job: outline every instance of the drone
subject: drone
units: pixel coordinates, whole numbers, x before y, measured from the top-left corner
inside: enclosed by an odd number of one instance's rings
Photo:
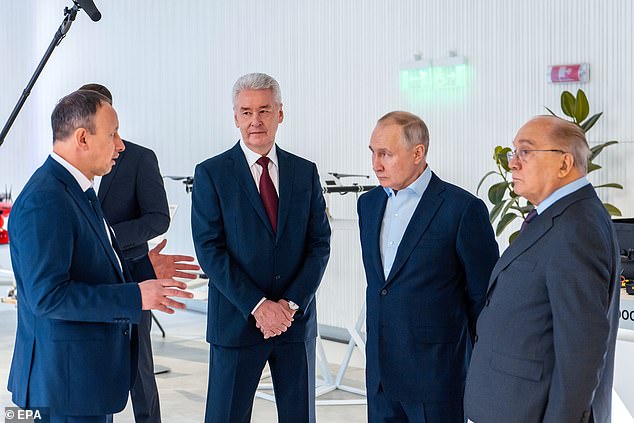
[[[186,194],[187,193],[191,193],[193,189],[193,185],[194,179],[192,176],[163,176],[164,180],[165,178],[170,179],[176,181],[182,181],[185,185]]]

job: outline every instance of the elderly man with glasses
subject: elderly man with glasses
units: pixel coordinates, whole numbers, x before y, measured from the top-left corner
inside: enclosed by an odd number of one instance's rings
[[[616,332],[618,325],[618,250],[610,218],[586,177],[590,151],[583,131],[574,124],[552,116],[540,116],[531,120],[520,129],[513,143],[515,150],[508,154],[515,192],[535,205],[519,235],[498,261],[491,275],[486,303],[477,323],[478,336],[468,373],[465,395],[465,414],[472,421],[478,423],[535,422],[610,422],[610,417]]]

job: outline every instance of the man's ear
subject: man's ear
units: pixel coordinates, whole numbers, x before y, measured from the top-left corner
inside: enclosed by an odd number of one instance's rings
[[[80,150],[87,150],[89,146],[88,145],[87,139],[88,131],[84,128],[79,128],[74,131],[73,135],[72,140],[76,147]]]
[[[419,164],[418,163],[425,158],[425,154],[426,152],[425,147],[423,144],[419,144],[414,147],[415,161],[415,163]]]
[[[567,176],[573,171],[574,167],[574,157],[572,154],[568,153],[564,153],[560,168],[558,172],[559,177],[563,178]]]
[[[282,104],[280,104],[279,109],[279,111],[278,124],[283,122],[284,116],[283,107],[282,109]]]

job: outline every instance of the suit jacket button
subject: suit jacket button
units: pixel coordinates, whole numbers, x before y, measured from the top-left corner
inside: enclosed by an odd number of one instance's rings
[[[388,291],[387,289],[382,289],[380,293],[381,296],[383,296],[387,295]]]
[[[282,277],[279,275],[280,274],[274,276],[275,281],[276,280],[278,280]]]
[[[475,335],[474,339],[474,343],[477,343],[478,341],[478,335]]]
[[[129,330],[127,329],[124,330],[124,335],[127,336],[129,335]]]
[[[489,306],[490,300],[491,299],[487,298],[485,304],[485,306]]]

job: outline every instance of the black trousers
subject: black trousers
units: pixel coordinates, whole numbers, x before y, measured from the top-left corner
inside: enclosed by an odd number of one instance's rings
[[[138,328],[139,345],[138,372],[135,382],[130,392],[133,408],[136,423],[160,423],[161,421],[159,398],[158,391],[154,374],[154,367],[150,334],[152,323],[151,311],[143,311]]]

